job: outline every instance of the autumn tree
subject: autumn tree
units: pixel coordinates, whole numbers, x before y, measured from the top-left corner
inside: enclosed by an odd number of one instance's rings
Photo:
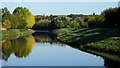
[[[3,10],[2,8],[3,15],[2,16],[2,20],[3,28],[5,23],[6,25],[6,21],[9,22],[7,21],[11,22],[11,28],[18,28],[19,22],[18,24],[18,19],[15,18],[18,18],[14,16],[16,15],[12,15],[7,9],[8,8],[4,8]]]
[[[31,12],[26,8],[18,7],[13,11],[14,16],[15,14],[21,22],[21,25],[19,27],[21,28],[22,25],[22,29],[23,27],[26,28],[32,28],[32,27],[35,23],[35,19]]]
[[[11,22],[10,21],[6,19],[3,24],[3,25],[6,29],[10,29],[11,27]]]

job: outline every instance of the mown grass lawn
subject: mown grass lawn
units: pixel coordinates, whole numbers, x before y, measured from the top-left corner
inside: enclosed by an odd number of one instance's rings
[[[56,33],[58,35],[57,39],[65,43],[75,44],[80,45],[85,48],[99,50],[106,51],[112,53],[120,53],[120,29],[118,28],[83,28],[79,29],[71,28],[63,28],[61,29],[55,30],[54,33]]]

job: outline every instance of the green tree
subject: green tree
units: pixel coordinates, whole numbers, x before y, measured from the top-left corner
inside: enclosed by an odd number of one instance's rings
[[[55,17],[52,21],[52,22],[54,25],[54,27],[59,28],[68,27],[68,26],[70,23],[71,18],[64,16],[57,16],[59,17]]]
[[[103,16],[99,15],[100,16],[95,16],[90,18],[88,22],[89,27],[104,27],[105,26],[104,23],[105,20]]]
[[[101,15],[103,15],[105,19],[105,23],[106,27],[119,27],[120,25],[120,19],[119,21],[120,15],[120,6],[119,8],[115,7],[117,8],[110,8],[103,11]]]
[[[10,12],[8,11],[4,12],[4,14],[2,16],[2,22],[4,22],[6,20],[12,21]]]
[[[42,19],[44,20],[39,20],[37,23],[38,26],[39,24],[39,27],[48,27],[51,22],[51,21],[47,19]]]
[[[18,7],[13,11],[14,16],[15,14],[21,22],[20,26],[18,27],[22,28],[20,27],[24,28],[22,27],[27,28],[32,28],[32,27],[35,23],[35,19],[31,12],[26,8]]]
[[[79,27],[79,23],[75,20],[74,20],[68,25],[72,28],[78,28]]]

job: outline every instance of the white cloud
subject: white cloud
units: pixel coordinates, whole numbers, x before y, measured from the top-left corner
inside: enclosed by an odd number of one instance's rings
[[[2,2],[118,2],[120,0],[0,0]]]

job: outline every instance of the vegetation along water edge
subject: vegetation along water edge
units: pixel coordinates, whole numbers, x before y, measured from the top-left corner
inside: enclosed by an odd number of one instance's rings
[[[59,29],[52,31],[58,35],[57,39],[62,42],[65,43],[70,44],[70,45],[74,44],[74,46],[79,46],[80,44],[80,47],[99,51],[107,52],[115,54],[120,54],[120,41],[119,43],[120,39],[120,29],[118,28],[110,28],[112,29],[108,28],[83,28],[79,29],[73,28],[61,28],[63,29]]]
[[[10,30],[3,30],[2,33],[0,33],[1,34],[0,37],[2,37],[2,40],[8,40],[12,39],[19,38],[19,37],[24,35],[25,37],[25,35],[34,33],[34,30],[28,29],[14,29]]]

